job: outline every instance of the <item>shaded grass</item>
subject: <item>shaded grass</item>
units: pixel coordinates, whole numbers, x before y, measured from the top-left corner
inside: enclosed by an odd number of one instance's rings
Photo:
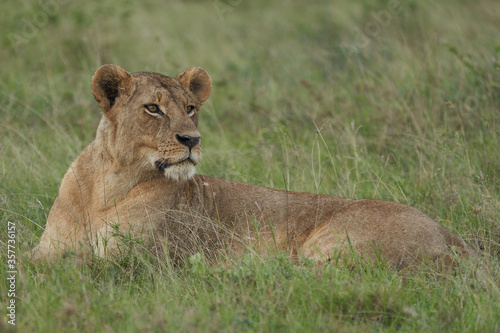
[[[349,269],[339,268],[332,264],[318,266],[305,258],[299,263],[293,263],[282,253],[266,258],[248,254],[239,260],[208,267],[201,256],[191,256],[190,263],[178,268],[166,265],[150,265],[147,258],[136,258],[132,264],[106,262],[96,259],[83,265],[71,257],[48,266],[27,267],[24,283],[37,288],[37,297],[27,291],[23,291],[23,307],[30,307],[31,318],[21,318],[21,325],[37,331],[87,331],[111,328],[118,331],[215,331],[219,330],[242,331],[329,331],[334,330],[347,331],[364,329],[413,331],[431,329],[489,331],[495,328],[495,317],[500,305],[495,300],[499,292],[477,293],[481,288],[472,276],[440,276],[428,270],[400,273],[385,269],[382,263],[374,265],[353,256]],[[56,320],[45,320],[49,316]]]

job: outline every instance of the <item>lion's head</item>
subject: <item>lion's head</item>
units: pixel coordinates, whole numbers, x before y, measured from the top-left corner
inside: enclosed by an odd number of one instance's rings
[[[100,130],[97,135],[101,137],[104,149],[118,169],[131,166],[163,172],[166,177],[176,180],[187,180],[195,175],[195,166],[201,158],[201,137],[198,131],[198,112],[203,102],[208,99],[211,91],[211,79],[207,72],[199,67],[190,67],[175,78],[156,73],[144,72],[130,74],[121,67],[114,65],[104,65],[99,68],[92,79],[92,92],[104,115],[101,121]]]

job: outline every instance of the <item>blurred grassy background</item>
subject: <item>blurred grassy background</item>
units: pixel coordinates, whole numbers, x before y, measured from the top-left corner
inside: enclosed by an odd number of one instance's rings
[[[189,66],[203,66],[211,75],[215,86],[200,115],[204,154],[198,173],[277,188],[355,198],[376,198],[414,205],[466,240],[489,261],[498,263],[500,256],[500,19],[500,3],[494,0],[445,2],[419,1],[311,1],[306,4],[292,1],[118,1],[96,1],[76,2],[51,0],[46,2],[12,1],[2,3],[0,65],[0,221],[17,221],[21,250],[31,249],[38,241],[61,180],[70,163],[93,138],[101,114],[90,92],[90,78],[100,65],[112,62],[130,71],[155,71],[174,76]],[[489,326],[499,330],[499,319],[489,312]],[[35,273],[25,287],[34,286]],[[1,230],[3,246],[7,230]]]

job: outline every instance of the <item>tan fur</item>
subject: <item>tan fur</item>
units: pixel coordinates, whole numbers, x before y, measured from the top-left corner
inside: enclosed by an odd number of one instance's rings
[[[304,193],[291,193],[194,174],[194,168],[201,157],[201,143],[195,141],[191,149],[178,138],[200,137],[197,129],[198,113],[202,103],[210,96],[211,79],[203,68],[190,68],[174,78],[155,73],[128,73],[118,66],[106,65],[98,69],[92,80],[92,92],[103,113],[95,139],[71,165],[62,182],[59,193],[50,212],[39,246],[32,251],[33,260],[52,257],[68,249],[84,249],[88,245],[101,257],[120,250],[124,237],[143,237],[148,249],[157,254],[165,251],[172,256],[182,256],[202,250],[209,256],[215,256],[222,251],[229,254],[238,253],[245,247],[251,246],[264,253],[274,250],[284,250],[295,255],[302,254],[318,260],[334,259],[354,249],[359,253],[372,258],[379,256],[393,266],[401,268],[425,258],[447,264],[452,260],[452,246],[461,255],[472,252],[467,245],[417,209],[397,203],[372,200],[354,200]],[[158,105],[164,114],[150,113],[145,106],[152,104]],[[191,105],[195,109],[188,114]]]

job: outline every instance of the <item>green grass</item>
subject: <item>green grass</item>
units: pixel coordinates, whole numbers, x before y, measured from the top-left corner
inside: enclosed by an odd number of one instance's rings
[[[400,8],[379,31],[366,30],[374,20],[372,13],[390,9],[391,1],[310,2],[306,5],[290,1],[178,1],[70,2],[48,8],[50,15],[44,15],[40,2],[2,2],[0,65],[0,237],[2,264],[7,260],[7,221],[17,223],[17,256],[37,245],[64,172],[82,149],[93,139],[100,115],[89,89],[91,77],[100,64],[115,63],[132,72],[150,70],[174,76],[189,66],[203,66],[212,76],[215,89],[200,114],[200,131],[203,137],[204,157],[198,173],[277,188],[355,198],[372,198],[396,201],[417,207],[476,248],[488,271],[480,282],[466,264],[451,275],[442,275],[425,268],[417,272],[398,272],[354,258],[346,265],[315,265],[306,259],[292,263],[282,254],[264,258],[250,253],[237,260],[223,260],[208,267],[199,256],[184,264],[154,263],[141,254],[125,263],[70,257],[51,264],[22,264],[16,279],[18,332],[291,331],[405,331],[500,332],[500,107],[500,2],[492,0],[456,2],[449,4],[426,1],[400,1]],[[9,302],[6,263],[0,267],[0,296],[3,310]],[[355,50],[344,48],[359,41],[358,30],[369,36],[369,42]],[[9,330],[5,309],[0,320],[0,331]],[[13,48],[12,37],[23,43]]]

